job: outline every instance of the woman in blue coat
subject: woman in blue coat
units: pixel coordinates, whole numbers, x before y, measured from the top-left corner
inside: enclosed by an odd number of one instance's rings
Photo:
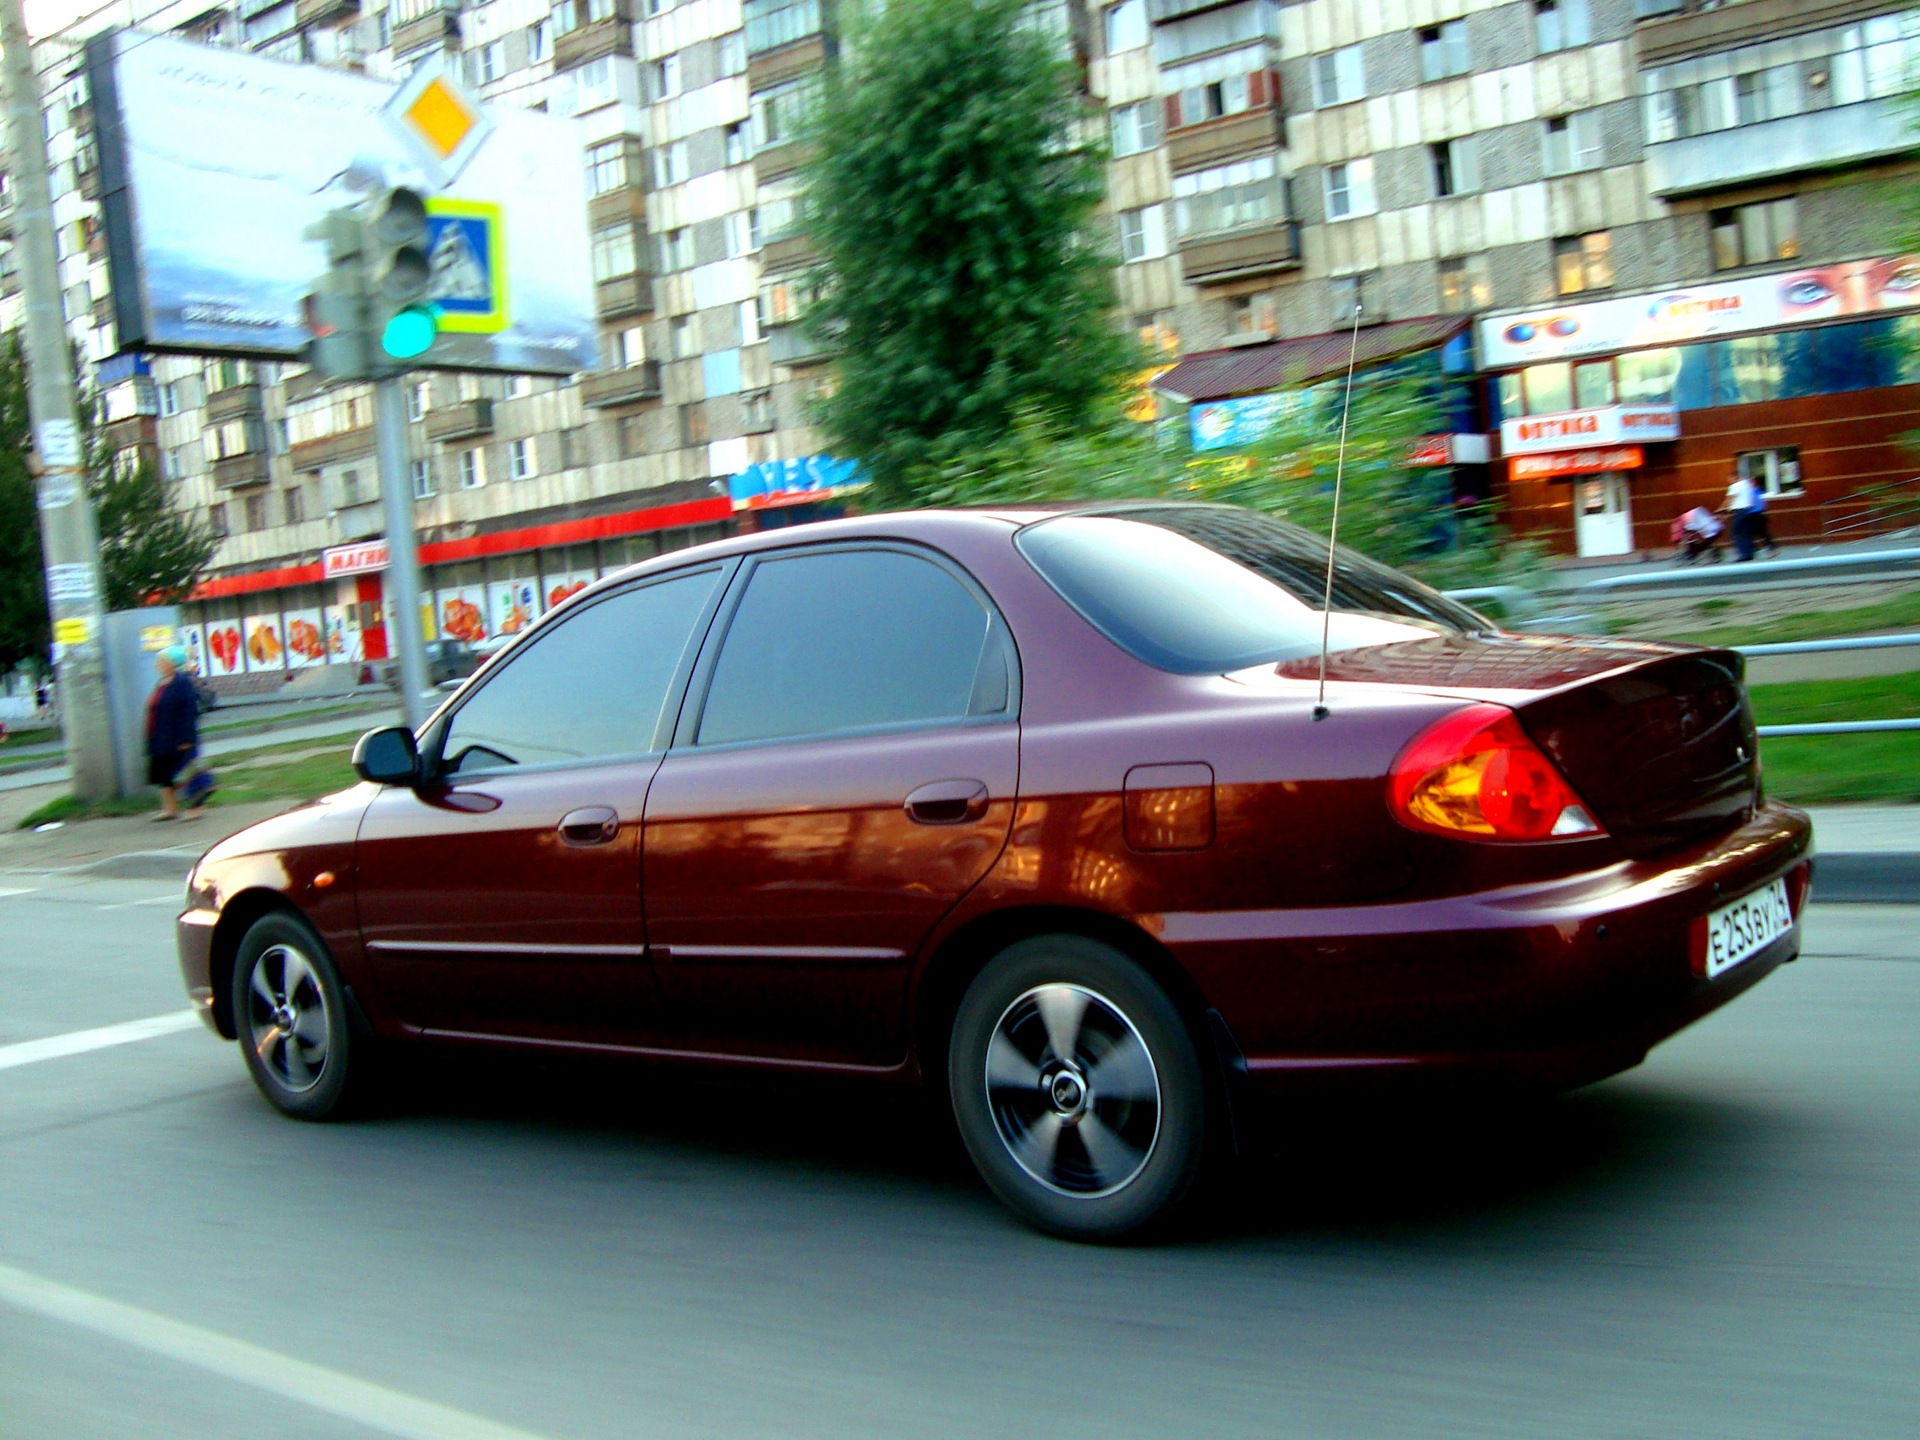
[[[187,657],[182,647],[174,646],[162,651],[155,659],[159,681],[149,701],[147,719],[148,782],[161,790],[162,806],[156,820],[173,820],[181,813],[177,802],[176,779],[197,753],[197,696],[186,670]]]

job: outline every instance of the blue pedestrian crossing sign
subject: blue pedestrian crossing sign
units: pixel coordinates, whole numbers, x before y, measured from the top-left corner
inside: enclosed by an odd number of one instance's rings
[[[428,228],[427,249],[429,264],[428,297],[438,312],[438,328],[445,333],[495,333],[507,329],[510,320],[503,213],[500,204],[431,197],[426,203]]]

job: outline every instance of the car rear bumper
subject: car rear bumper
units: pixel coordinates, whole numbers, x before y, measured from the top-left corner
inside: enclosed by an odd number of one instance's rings
[[[1474,894],[1400,904],[1154,916],[1155,927],[1230,1030],[1253,1082],[1442,1070],[1496,1073],[1562,1086],[1584,1083],[1638,1063],[1649,1048],[1744,991],[1797,953],[1805,886],[1788,885],[1795,904],[1793,928],[1762,950],[1711,980],[1699,971],[1705,916],[1712,910],[1811,864],[1811,825],[1803,811],[1769,803],[1747,824],[1707,845],[1645,861],[1623,861],[1589,873]]]

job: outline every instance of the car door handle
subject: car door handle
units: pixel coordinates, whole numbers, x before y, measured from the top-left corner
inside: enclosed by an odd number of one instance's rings
[[[557,826],[563,843],[574,846],[592,846],[610,843],[617,837],[620,823],[618,813],[610,807],[595,806],[576,809],[564,815]]]
[[[989,801],[988,787],[978,780],[958,779],[930,783],[913,790],[905,800],[905,809],[909,818],[918,823],[932,825],[954,825],[976,821],[986,813]]]

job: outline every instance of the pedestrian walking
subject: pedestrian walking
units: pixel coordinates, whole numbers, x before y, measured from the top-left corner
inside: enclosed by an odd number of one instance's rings
[[[161,809],[154,819],[169,822],[181,814],[175,784],[182,771],[197,754],[197,699],[192,682],[186,671],[187,659],[184,649],[175,645],[158,653],[155,664],[158,681],[147,705],[147,726],[148,782],[161,790]]]
[[[1767,496],[1763,486],[1752,484],[1753,502],[1749,510],[1750,541],[1756,552],[1763,544],[1770,556],[1777,556],[1780,549],[1771,534],[1767,506]]]
[[[1736,474],[1726,493],[1725,501],[1737,559],[1741,561],[1749,561],[1753,558],[1754,546],[1752,519],[1756,488],[1751,480],[1742,474]]]

